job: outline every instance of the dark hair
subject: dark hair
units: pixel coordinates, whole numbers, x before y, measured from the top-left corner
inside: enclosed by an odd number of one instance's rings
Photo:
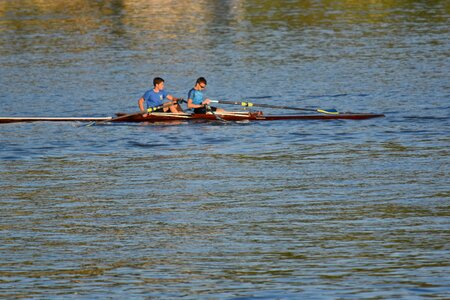
[[[165,81],[163,80],[165,79],[163,79],[159,77],[155,77],[153,80],[153,85],[155,86]]]
[[[200,77],[196,80],[196,84],[204,83],[206,86],[207,82],[206,79],[204,77]]]

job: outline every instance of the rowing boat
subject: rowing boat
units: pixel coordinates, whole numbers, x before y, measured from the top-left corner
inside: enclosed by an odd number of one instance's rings
[[[265,121],[288,120],[329,120],[342,119],[361,120],[385,116],[381,114],[359,113],[349,113],[328,115],[324,114],[323,115],[315,114],[291,115],[268,115],[266,116],[260,113],[237,112],[220,113],[194,114],[151,113],[146,118],[141,115],[134,115],[118,120],[120,122],[161,122],[185,120],[211,120],[240,121]],[[125,114],[119,113],[116,115],[120,116]]]
[[[353,120],[362,120],[381,117],[385,116],[382,114],[360,113],[319,114],[285,115],[264,115],[260,113],[244,112],[230,112],[218,114],[218,113],[197,114],[185,113],[178,114],[168,113],[160,113],[154,112],[144,117],[140,114],[134,114],[116,113],[119,118],[107,117],[0,117],[0,123],[36,122],[100,122],[104,123],[109,122],[128,122],[132,123],[143,122],[148,122],[152,123],[163,122],[198,120],[215,121],[213,120],[230,121],[255,121],[300,120],[338,120],[342,119]]]

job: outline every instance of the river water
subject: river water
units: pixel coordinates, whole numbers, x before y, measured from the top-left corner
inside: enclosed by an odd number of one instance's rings
[[[112,116],[118,111],[136,112],[138,99],[151,85],[152,77],[163,76],[168,92],[184,98],[198,76],[205,76],[209,84],[205,94],[210,98],[310,108],[335,108],[340,111],[385,113],[385,118],[360,121],[283,121],[260,123],[109,124],[87,127],[80,123],[29,123],[0,125],[0,298],[83,298],[290,299],[445,299],[450,293],[449,238],[450,55],[449,30],[450,7],[447,1],[301,1],[209,0],[191,1],[85,0],[65,1],[1,0],[0,11],[0,116]],[[264,114],[286,114],[290,111],[265,110]]]

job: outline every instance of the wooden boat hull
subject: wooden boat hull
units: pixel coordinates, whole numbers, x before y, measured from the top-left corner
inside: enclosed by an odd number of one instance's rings
[[[259,115],[254,113],[240,112],[234,112],[223,114],[191,114],[153,113],[144,118],[142,115],[136,114],[117,119],[110,117],[0,117],[0,123],[38,122],[99,122],[103,123],[110,122],[120,123],[129,122],[135,123],[140,122],[149,122],[151,123],[164,122],[199,120],[214,121],[214,120],[237,121],[261,121],[296,120],[338,120],[342,119],[353,120],[362,120],[381,117],[385,116],[382,114],[358,113],[326,114],[315,114],[293,115]],[[126,114],[118,112],[117,116],[125,116]]]
[[[205,114],[183,114],[161,113],[153,113],[144,118],[142,115],[135,115],[123,118],[116,121],[112,119],[112,122],[164,122],[188,120],[207,120],[212,121],[216,120],[235,121],[261,121],[294,120],[335,120],[339,119],[358,120],[362,120],[380,117],[384,117],[384,114],[356,113],[334,114],[316,114],[294,115],[260,115],[244,113],[212,114],[211,113]],[[118,113],[118,117],[126,114]]]

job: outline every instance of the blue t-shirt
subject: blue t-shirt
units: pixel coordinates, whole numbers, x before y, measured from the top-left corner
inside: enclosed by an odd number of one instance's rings
[[[168,93],[164,90],[160,90],[160,91],[156,93],[153,89],[146,91],[142,98],[144,98],[146,105],[147,108],[160,106],[163,105],[163,99],[165,99],[167,97]]]
[[[192,103],[197,105],[201,105],[203,101],[204,97],[202,92],[193,88],[189,91],[188,95],[188,99],[192,99]]]

